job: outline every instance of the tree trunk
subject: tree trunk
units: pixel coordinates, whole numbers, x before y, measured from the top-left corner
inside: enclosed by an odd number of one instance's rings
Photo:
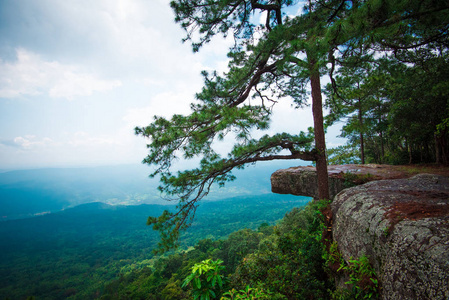
[[[436,163],[439,164],[447,165],[448,163],[449,158],[446,135],[446,132],[444,132],[439,135],[435,134],[434,136],[435,140],[435,149]]]
[[[447,133],[446,133],[442,135],[442,141],[441,146],[442,150],[442,155],[443,161],[442,159],[443,165],[449,165],[449,151],[448,146]]]
[[[424,154],[423,156],[424,152],[424,146],[422,142],[420,145],[420,150],[419,148],[420,154],[420,163],[423,163],[424,161]]]
[[[435,150],[435,160],[436,164],[441,164],[441,160],[442,160],[439,144],[439,140],[438,139],[437,134],[434,134]]]
[[[406,139],[407,148],[409,156],[409,160],[408,164],[412,164],[412,147],[410,143],[408,143],[407,137]]]
[[[361,158],[361,164],[365,164],[365,160],[364,145],[364,137],[362,132],[360,132],[360,142]]]
[[[381,150],[380,161],[381,164],[384,163],[385,159],[385,149],[383,133],[382,127],[383,122],[382,115],[382,107],[380,103],[377,107],[378,117],[378,125],[379,131],[378,131],[380,139]]]
[[[358,112],[358,116],[360,135],[360,141],[361,159],[361,164],[365,164],[365,158],[364,145],[363,126],[363,114],[361,105],[361,101],[359,98],[358,103],[358,107],[359,105]]]
[[[382,164],[384,161],[385,155],[384,142],[383,137],[383,133],[384,132],[380,131],[380,135],[381,147],[381,156],[380,163]]]
[[[329,189],[327,165],[326,154],[325,138],[322,105],[322,98],[321,91],[320,76],[317,70],[315,70],[315,64],[312,60],[310,63],[311,69],[311,74],[310,78],[311,84],[312,108],[314,123],[315,145],[317,152],[316,168],[318,180],[318,195],[319,199],[329,199]]]

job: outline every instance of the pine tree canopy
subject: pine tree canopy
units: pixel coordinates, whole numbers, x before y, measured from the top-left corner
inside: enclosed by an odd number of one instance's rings
[[[408,50],[431,43],[447,43],[449,21],[448,16],[449,5],[447,1],[425,0],[399,1],[373,0],[358,1],[332,0],[310,0],[305,2],[289,0],[177,0],[170,3],[175,15],[175,19],[185,30],[186,36],[184,40],[191,43],[194,52],[200,51],[201,47],[217,35],[234,36],[235,44],[228,52],[229,62],[227,72],[223,74],[203,72],[204,86],[191,105],[191,112],[187,115],[174,115],[169,119],[156,116],[150,125],[135,129],[136,134],[149,138],[148,155],[143,162],[155,167],[151,176],[159,176],[161,181],[160,191],[178,200],[176,212],[165,211],[161,216],[148,218],[148,224],[161,233],[160,251],[164,251],[176,246],[180,231],[186,229],[191,223],[199,200],[206,196],[214,183],[221,186],[235,178],[230,171],[236,168],[243,168],[245,164],[278,159],[300,159],[317,162],[317,168],[323,199],[328,193],[320,79],[325,74],[333,75],[334,70],[349,58],[368,52]],[[310,95],[309,82],[311,83],[312,107],[314,118],[314,128],[305,133],[279,133],[272,136],[266,135],[256,141],[251,135],[256,130],[265,130],[269,128],[273,105],[280,101],[291,101],[294,107],[299,108],[305,106]],[[221,157],[212,147],[214,141],[221,140],[228,134],[235,134],[235,145],[226,157]],[[173,173],[173,164],[179,158],[200,160],[198,168]],[[259,24],[260,15],[265,19]]]

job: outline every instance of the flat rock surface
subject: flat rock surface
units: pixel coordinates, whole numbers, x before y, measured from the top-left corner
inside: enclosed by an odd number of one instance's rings
[[[346,165],[332,165],[328,166],[329,181],[330,189],[330,197],[332,198],[341,191],[348,187],[376,180],[391,179],[407,178],[420,173],[428,173],[449,176],[449,168],[440,166],[428,165],[415,165],[399,166],[372,164],[359,165],[350,164]],[[300,166],[278,170],[272,174],[271,179],[272,190],[274,193],[300,195],[303,196],[317,197],[317,179],[315,166]]]
[[[449,176],[449,167],[430,165],[393,165],[371,164],[359,165],[361,164],[348,164],[346,165],[328,165],[328,171],[329,177],[340,178],[346,173],[358,175],[372,175],[372,178],[368,181],[376,180],[406,178],[422,173],[427,173],[439,175]],[[293,167],[276,171],[277,172],[287,172],[293,174],[297,174],[304,171],[316,172],[316,168],[313,166],[299,166],[297,167]]]
[[[381,299],[449,299],[449,177],[427,174],[421,174],[412,177],[403,179],[374,181],[358,186],[346,189],[337,195],[331,205],[333,216],[333,238],[338,244],[339,250],[347,262],[351,257],[358,258],[366,254],[375,268],[382,286],[381,293]]]
[[[380,179],[386,179],[399,178],[407,175],[406,171],[401,171],[399,167],[389,165],[385,165],[371,164],[361,165],[350,164],[346,165],[328,165],[328,172],[330,177],[341,177],[341,175],[345,173],[349,173],[359,175],[363,175],[370,174]],[[316,171],[315,167],[311,166],[301,166],[299,167],[294,167],[287,169],[290,172],[312,171],[314,172]]]

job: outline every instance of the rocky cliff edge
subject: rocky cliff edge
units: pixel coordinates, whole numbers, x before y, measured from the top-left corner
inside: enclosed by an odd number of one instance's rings
[[[380,293],[381,299],[449,299],[449,180],[446,170],[434,170],[445,175],[420,174],[413,176],[411,170],[393,166],[373,165],[348,165],[344,166],[329,166],[330,193],[334,199],[331,204],[332,236],[347,264],[351,258],[356,259],[366,255],[375,269],[381,286]],[[311,167],[296,167],[275,172],[271,178],[273,192],[316,197],[317,188],[315,168]]]
[[[421,174],[408,179],[387,180],[375,181],[359,186],[346,189],[336,196],[331,205],[333,216],[333,238],[346,261],[366,255],[375,269],[382,286],[381,293],[381,299],[449,299],[449,178],[442,176],[426,174]]]

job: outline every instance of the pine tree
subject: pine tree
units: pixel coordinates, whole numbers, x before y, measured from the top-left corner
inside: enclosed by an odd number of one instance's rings
[[[300,159],[316,162],[318,181],[319,198],[329,198],[320,77],[328,73],[332,76],[337,60],[352,51],[354,47],[377,45],[390,48],[396,41],[400,47],[407,47],[408,43],[421,42],[415,34],[410,40],[409,28],[401,27],[403,23],[413,20],[416,13],[423,18],[428,16],[425,5],[419,6],[411,11],[405,11],[405,0],[393,5],[386,1],[372,0],[360,1],[328,0],[310,0],[304,4],[302,12],[292,16],[287,15],[286,11],[298,5],[299,1],[287,0],[178,0],[170,2],[175,14],[175,19],[186,31],[185,41],[191,42],[194,52],[198,51],[216,35],[234,34],[235,44],[228,54],[230,59],[228,72],[224,74],[203,72],[205,86],[196,96],[197,101],[191,105],[191,113],[187,115],[175,115],[170,119],[155,117],[153,123],[145,127],[136,128],[136,133],[150,139],[149,154],[143,162],[156,167],[151,176],[160,176],[162,193],[178,198],[177,212],[166,211],[159,217],[150,217],[147,222],[161,232],[162,242],[159,247],[163,251],[175,246],[181,230],[186,229],[190,225],[199,201],[209,193],[211,185],[215,183],[221,186],[235,178],[230,171],[236,168],[243,168],[246,164],[277,159]],[[280,133],[270,136],[266,135],[256,141],[250,134],[255,130],[264,130],[268,128],[273,106],[279,101],[292,101],[297,108],[307,105],[309,82],[314,123],[313,130],[296,134]],[[236,144],[227,157],[222,157],[211,148],[214,141],[232,132],[236,134]],[[186,159],[201,158],[199,168],[172,173],[173,162],[180,156]],[[385,33],[394,29],[402,40],[393,40]],[[255,21],[254,14],[261,14],[265,19],[262,25]],[[431,13],[438,14],[445,7],[432,8]],[[421,23],[416,21],[416,31],[421,30]],[[426,38],[433,33],[424,31]]]

